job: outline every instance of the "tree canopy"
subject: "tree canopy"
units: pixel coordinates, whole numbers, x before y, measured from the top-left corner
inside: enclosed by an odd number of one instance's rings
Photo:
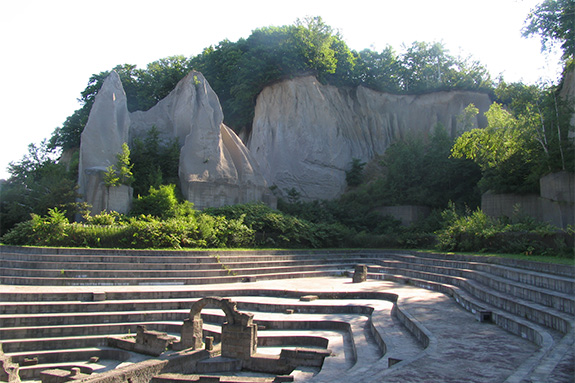
[[[567,60],[575,58],[575,1],[571,0],[545,0],[534,8],[527,18],[525,26],[523,30],[523,36],[527,37],[536,34],[540,37],[543,50],[549,50],[556,44],[560,44],[560,47],[563,52],[562,59]]]
[[[452,56],[442,43],[415,42],[400,54],[388,46],[381,52],[366,50],[359,52],[350,50],[340,34],[318,17],[309,17],[287,26],[258,28],[247,38],[242,38],[235,42],[224,40],[216,45],[205,48],[202,53],[193,57],[173,56],[157,60],[140,69],[131,64],[122,64],[113,68],[119,75],[126,93],[129,111],[147,110],[168,94],[191,69],[202,72],[218,96],[224,113],[225,123],[237,132],[243,130],[250,131],[257,96],[265,87],[275,82],[301,75],[314,75],[323,83],[347,87],[362,85],[377,90],[398,93],[418,93],[436,90],[465,89],[488,91],[492,90],[492,81],[487,71],[479,62]],[[110,71],[107,70],[91,76],[79,99],[83,106],[76,111],[53,133],[50,143],[53,148],[71,149],[79,147],[80,137],[96,95]]]
[[[509,84],[501,82],[496,90],[496,94],[507,106],[494,102],[486,114],[488,125],[485,129],[476,129],[466,132],[457,139],[452,150],[453,157],[471,159],[481,167],[483,175],[480,185],[483,191],[492,190],[498,192],[538,192],[540,176],[551,172],[564,170],[575,171],[575,152],[572,140],[569,136],[573,128],[569,121],[572,111],[570,104],[558,97],[556,87],[546,88],[534,85],[528,86],[519,83]]]

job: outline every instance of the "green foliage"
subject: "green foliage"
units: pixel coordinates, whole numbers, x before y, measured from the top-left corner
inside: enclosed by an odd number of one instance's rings
[[[107,188],[123,185],[131,185],[134,179],[132,171],[133,164],[132,166],[130,159],[130,150],[127,143],[123,143],[121,152],[116,155],[117,159],[117,163],[106,168],[106,171],[103,176],[104,183]]]
[[[265,86],[282,79],[305,74],[316,75],[322,82],[342,83],[353,67],[355,57],[338,34],[319,17],[296,21],[296,25],[277,27],[267,27],[254,30],[247,39],[241,39],[234,43],[227,40],[220,42],[217,46],[206,48],[202,54],[190,59],[194,69],[202,72],[220,99],[226,124],[238,131],[251,128],[256,97]]]
[[[167,95],[192,68],[202,72],[218,96],[224,113],[225,123],[236,131],[250,130],[257,95],[268,85],[287,78],[304,75],[315,75],[321,82],[341,86],[353,86],[362,85],[382,91],[419,93],[434,90],[458,89],[491,90],[492,82],[485,68],[476,61],[451,56],[442,43],[415,42],[399,55],[389,46],[380,53],[365,49],[359,53],[350,50],[340,34],[318,17],[309,17],[287,26],[258,28],[246,39],[242,38],[235,42],[224,40],[218,44],[204,49],[202,53],[193,57],[173,56],[157,60],[147,65],[146,69],[140,69],[131,64],[118,65],[113,68],[119,75],[126,93],[128,111],[147,110]],[[79,147],[81,135],[97,93],[111,71],[104,71],[91,76],[79,100],[83,105],[53,132],[50,142],[52,148],[70,149]]]
[[[509,107],[494,102],[486,114],[488,125],[485,129],[474,129],[465,133],[455,141],[451,154],[456,158],[469,158],[479,165],[483,173],[480,185],[483,191],[492,190],[496,192],[515,192],[522,193],[538,191],[539,178],[547,173],[563,170],[573,171],[575,164],[575,152],[572,141],[569,136],[573,129],[569,122],[572,109],[571,105],[558,98],[555,87],[543,88],[502,82],[496,90],[497,97]]]
[[[363,179],[363,170],[366,163],[357,158],[353,158],[351,164],[350,170],[346,171],[346,181],[349,186],[357,186],[361,184]]]
[[[182,56],[172,56],[149,63],[146,69],[139,69],[133,64],[118,65],[112,69],[117,72],[120,77],[123,87],[126,93],[128,110],[132,112],[138,110],[147,110],[153,106],[172,91],[180,80],[190,71],[190,60]],[[86,87],[81,93],[79,100],[82,104],[82,107],[69,116],[64,123],[53,132],[50,141],[50,148],[61,148],[65,150],[79,147],[81,134],[87,122],[89,114],[97,94],[111,70],[107,70],[91,76]]]
[[[147,194],[151,187],[157,188],[161,185],[166,184],[179,184],[178,171],[180,151],[180,146],[177,139],[169,140],[164,140],[160,139],[160,135],[158,130],[154,125],[147,133],[143,140],[138,138],[134,140],[132,154],[134,181],[132,185],[135,196]]]
[[[357,83],[372,89],[394,93],[399,93],[402,91],[400,78],[401,76],[401,68],[402,64],[400,58],[392,47],[388,46],[380,53],[367,49],[363,50],[358,54],[357,63],[355,67],[355,80]]]
[[[486,70],[479,63],[463,60],[450,56],[442,43],[437,43],[414,42],[403,54],[400,80],[403,91],[418,92],[430,90],[461,88],[470,89],[483,89],[491,87],[491,80]]]
[[[52,208],[46,216],[33,215],[31,220],[19,223],[0,239],[4,244],[18,245],[85,247],[130,248],[194,248],[217,247],[236,247],[249,246],[253,243],[254,233],[239,219],[227,219],[223,217],[215,217],[202,214],[193,214],[162,220],[149,215],[129,218],[113,213],[103,213],[95,217],[87,218],[85,223],[70,223],[63,212]]]
[[[572,0],[545,0],[535,8],[529,15],[526,21],[526,25],[523,30],[523,36],[526,37],[536,34],[541,38],[542,50],[550,50],[555,43],[559,43],[563,52],[563,60],[575,58],[575,2]]]
[[[285,214],[261,204],[244,204],[217,208],[211,208],[204,211],[208,214],[216,216],[223,216],[229,219],[243,218],[246,225],[255,231],[255,245],[269,247],[306,248],[339,247],[345,242],[350,230],[339,224],[331,223],[314,223]]]
[[[175,185],[171,184],[172,185],[161,185],[157,188],[151,187],[148,194],[144,196],[140,196],[134,200],[131,214],[135,216],[140,215],[149,215],[161,219],[175,218],[179,217],[192,216],[194,215],[193,204],[188,201],[179,202],[175,190]]]
[[[510,219],[495,219],[487,216],[479,209],[463,215],[457,212],[453,203],[442,214],[444,221],[443,228],[437,231],[438,248],[445,251],[482,252],[507,253],[522,253],[526,255],[559,255],[571,257],[575,255],[572,248],[566,244],[573,240],[573,235],[563,232],[548,224],[537,222],[529,217],[517,213]]]
[[[103,180],[106,187],[115,187],[120,185],[120,178],[117,171],[115,166],[111,165],[106,168],[106,170],[103,175]]]
[[[31,220],[18,223],[15,227],[2,237],[2,242],[9,244],[20,245],[35,244],[39,246],[47,245],[48,246],[60,246],[65,244],[68,234],[69,220],[66,218],[65,213],[60,211],[56,208],[48,210],[48,214],[44,217],[34,214],[31,215]]]
[[[76,183],[76,172],[68,170],[65,165],[57,162],[57,154],[48,148],[48,144],[44,141],[39,145],[31,144],[28,149],[28,154],[23,157],[21,161],[11,163],[9,169],[11,177],[0,186],[0,235],[4,234],[17,223],[28,220],[31,214],[43,215],[48,213],[48,209],[56,207],[68,211],[68,218],[72,218],[83,209],[83,205],[77,202],[78,197]]]
[[[453,141],[442,126],[438,125],[427,141],[417,138],[407,138],[391,145],[379,160],[384,170],[374,178],[363,184],[343,197],[341,202],[357,199],[359,203],[371,207],[401,205],[419,205],[437,208],[444,208],[450,200],[475,206],[479,204],[479,197],[476,185],[481,175],[477,166],[470,161],[450,158],[450,152]]]

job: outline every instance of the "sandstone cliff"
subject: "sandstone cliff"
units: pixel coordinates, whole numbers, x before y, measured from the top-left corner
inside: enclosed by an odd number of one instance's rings
[[[154,126],[163,138],[178,138],[181,145],[179,168],[180,185],[184,196],[199,209],[255,201],[263,201],[273,204],[273,198],[257,164],[239,138],[222,123],[223,115],[218,98],[202,75],[197,72],[192,72],[179,82],[176,87],[169,95],[148,111],[128,113],[125,96],[118,74],[112,72],[103,85],[97,96],[81,141],[80,176],[81,191],[87,202],[93,205],[93,212],[97,213],[108,207],[101,197],[108,195],[102,182],[102,174],[106,167],[116,162],[116,155],[120,150],[123,142],[131,143],[135,138],[143,136]],[[128,211],[130,201],[122,199],[121,207],[114,206],[116,211]]]
[[[117,164],[117,155],[122,149],[122,144],[129,140],[130,114],[127,109],[126,96],[117,72],[112,72],[105,80],[96,98],[91,110],[88,121],[81,136],[79,167],[79,192],[89,204],[93,206],[93,212],[98,213],[105,209],[118,211],[122,213],[128,213],[131,201],[131,188],[124,186],[113,188],[106,188],[103,181],[103,175],[107,167]]]
[[[438,92],[420,95],[395,95],[378,92],[362,87],[354,89],[341,89],[320,84],[314,77],[308,76],[285,81],[266,88],[258,96],[253,125],[247,146],[262,168],[263,174],[269,185],[275,185],[281,192],[294,188],[307,200],[336,198],[343,192],[346,186],[345,175],[354,157],[366,161],[383,152],[393,141],[410,136],[427,136],[437,123],[441,123],[454,136],[462,127],[458,125],[457,116],[472,102],[480,112],[472,127],[484,127],[486,123],[483,114],[492,103],[486,94],[463,91]]]

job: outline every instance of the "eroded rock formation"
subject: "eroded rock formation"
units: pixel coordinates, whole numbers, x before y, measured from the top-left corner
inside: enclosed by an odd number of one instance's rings
[[[454,136],[462,127],[457,118],[471,102],[481,111],[472,125],[465,128],[484,127],[486,123],[483,117],[491,102],[487,94],[462,91],[437,92],[420,95],[396,95],[378,92],[362,87],[354,89],[342,89],[321,84],[312,76],[292,79],[265,88],[258,97],[252,131],[249,138],[248,147],[258,162],[269,185],[275,185],[281,191],[296,189],[305,200],[330,199],[339,196],[346,188],[345,173],[354,157],[367,162],[376,155],[381,154],[396,140],[412,136],[427,136],[439,122]]]
[[[122,149],[122,144],[129,141],[130,115],[127,108],[126,96],[117,72],[112,72],[106,79],[97,95],[91,110],[88,121],[82,133],[81,138],[79,169],[79,193],[84,196],[84,200],[93,206],[93,212],[98,213],[104,210],[114,210],[123,213],[127,213],[130,207],[132,192],[130,187],[124,185],[112,188],[105,187],[103,178],[106,168],[117,163],[117,155]]]
[[[179,168],[180,185],[184,196],[199,209],[256,201],[263,201],[273,205],[274,201],[256,162],[236,134],[223,124],[223,115],[218,98],[202,75],[197,72],[192,72],[179,82],[176,87],[169,95],[148,111],[128,112],[125,95],[118,75],[113,71],[103,85],[97,96],[81,141],[80,177],[80,191],[85,197],[87,202],[94,206],[93,212],[97,213],[106,208],[100,196],[109,194],[102,182],[102,174],[106,167],[115,163],[123,142],[131,143],[137,137],[142,137],[155,126],[162,138],[178,138],[181,145]],[[129,209],[127,200],[123,205],[119,211]]]
[[[124,212],[129,209],[131,190],[127,188],[106,188],[101,179],[106,167],[114,164],[123,142],[132,143],[135,138],[143,138],[153,126],[164,139],[178,138],[181,146],[179,169],[180,186],[184,196],[199,208],[257,201],[263,201],[273,206],[275,201],[267,186],[276,186],[280,192],[294,188],[307,200],[336,198],[346,189],[345,173],[354,157],[366,162],[383,153],[394,141],[411,136],[426,137],[440,122],[452,136],[462,130],[486,125],[483,115],[491,103],[487,94],[463,91],[438,92],[420,95],[395,95],[378,92],[362,87],[346,89],[322,85],[312,76],[297,78],[272,85],[264,89],[258,97],[253,125],[247,147],[233,131],[223,124],[223,114],[218,98],[201,73],[191,71],[169,95],[148,111],[128,112],[125,94],[118,75],[113,72],[106,80],[97,96],[86,127],[82,135],[79,176],[80,191],[96,213],[106,209]],[[463,127],[458,117],[471,102],[481,111],[473,122]]]

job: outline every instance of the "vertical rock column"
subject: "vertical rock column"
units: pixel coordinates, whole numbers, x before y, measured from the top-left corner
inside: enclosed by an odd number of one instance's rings
[[[123,143],[127,143],[129,139],[130,117],[127,107],[126,96],[118,74],[114,70],[106,79],[96,97],[90,113],[88,121],[81,136],[79,172],[79,192],[87,203],[92,205],[92,213],[97,214],[106,209],[126,213],[130,210],[132,191],[130,187],[124,185],[117,187],[107,188],[103,181],[103,175],[107,167],[117,164],[117,154],[121,152]]]

